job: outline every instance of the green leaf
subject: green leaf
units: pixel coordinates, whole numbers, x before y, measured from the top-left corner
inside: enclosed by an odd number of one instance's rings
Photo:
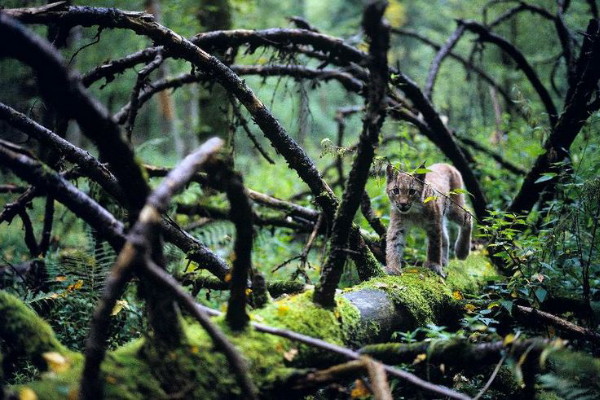
[[[535,290],[535,294],[540,303],[542,303],[545,299],[547,295],[547,290],[546,290],[543,288],[538,288]]]
[[[548,181],[554,178],[557,174],[555,173],[544,173],[541,177],[537,179],[534,183],[540,183]]]
[[[425,198],[423,202],[425,204],[431,201],[437,200],[438,197],[436,196],[430,196],[426,198]]]

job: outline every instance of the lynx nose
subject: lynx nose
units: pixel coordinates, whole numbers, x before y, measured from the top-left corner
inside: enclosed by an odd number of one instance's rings
[[[407,212],[410,208],[412,206],[408,203],[398,203],[397,208],[402,212]]]

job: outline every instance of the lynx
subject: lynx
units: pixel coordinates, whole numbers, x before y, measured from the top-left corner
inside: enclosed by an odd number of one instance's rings
[[[391,210],[389,227],[387,232],[386,263],[386,269],[389,274],[396,274],[400,272],[407,234],[410,228],[414,226],[420,227],[426,231],[428,240],[427,258],[425,266],[444,277],[443,268],[448,263],[449,241],[446,225],[447,219],[459,225],[460,230],[454,246],[457,259],[465,259],[470,252],[472,223],[471,216],[464,208],[465,202],[463,193],[456,193],[456,189],[463,189],[463,183],[461,175],[453,166],[446,164],[434,164],[427,169],[431,172],[412,175],[402,172],[396,172],[390,164],[387,168],[387,185],[386,190],[391,202]]]

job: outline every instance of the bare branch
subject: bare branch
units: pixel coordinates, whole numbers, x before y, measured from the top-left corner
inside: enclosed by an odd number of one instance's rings
[[[106,238],[113,248],[120,249],[124,242],[123,224],[114,218],[111,214],[82,192],[56,173],[49,172],[49,168],[23,154],[13,151],[14,145],[0,140],[0,161],[22,179],[51,194],[59,201],[67,206],[70,210],[97,230],[101,236]],[[30,192],[28,199],[36,194]]]
[[[163,262],[158,229],[161,220],[160,215],[165,212],[173,194],[182,189],[195,173],[222,145],[220,138],[208,141],[195,152],[188,156],[174,169],[167,176],[148,198],[120,253],[107,281],[100,301],[93,315],[85,350],[85,363],[81,379],[80,392],[80,399],[94,399],[102,397],[102,380],[99,379],[100,365],[105,355],[105,344],[108,337],[110,314],[134,271],[143,268],[152,258]],[[148,298],[148,293],[145,294],[150,306],[150,321],[155,331],[168,346],[169,342],[177,344],[181,337],[180,325],[176,315],[169,308],[169,297],[161,297],[159,301]],[[163,311],[160,323],[156,320],[158,316],[152,314],[158,310]],[[166,331],[170,331],[171,338]]]
[[[449,55],[453,48],[461,37],[465,30],[465,28],[463,25],[459,25],[436,55],[432,62],[423,92],[430,99],[432,99],[433,90],[434,86],[441,64],[445,58]]]
[[[45,41],[34,35],[4,13],[0,13],[0,35],[5,39],[0,42],[0,55],[16,58],[32,67],[38,78],[41,91],[44,96],[62,115],[76,119],[82,130],[98,147],[101,157],[108,162],[121,185],[130,189],[124,192],[130,212],[130,216],[134,219],[144,202],[149,190],[148,186],[137,163],[132,150],[123,139],[119,128],[110,117],[106,109],[99,104],[85,91],[79,79],[68,72],[60,55]]]
[[[330,243],[331,248],[326,262],[322,271],[319,284],[315,289],[313,300],[323,306],[332,308],[335,304],[334,299],[335,291],[340,280],[347,254],[343,250],[347,245],[353,219],[361,200],[367,180],[374,153],[379,141],[379,136],[386,112],[386,103],[385,98],[389,75],[387,63],[387,52],[389,48],[389,29],[381,19],[387,5],[385,2],[374,2],[366,7],[363,16],[363,27],[370,40],[370,61],[369,65],[370,77],[368,88],[368,98],[367,109],[362,132],[359,139],[358,149],[346,185],[341,204],[338,208],[333,224]]]
[[[550,126],[553,127],[556,125],[558,112],[550,95],[545,87],[541,82],[536,72],[524,56],[521,51],[504,38],[490,32],[487,28],[475,21],[459,20],[458,22],[468,30],[479,35],[480,40],[496,44],[499,47],[515,61],[518,66],[525,74],[543,103],[549,118]]]
[[[230,282],[231,286],[226,317],[229,327],[235,331],[241,331],[246,327],[249,321],[249,316],[246,311],[247,299],[246,291],[249,274],[252,268],[251,263],[251,255],[253,239],[252,210],[240,175],[231,170],[223,161],[213,161],[206,164],[206,170],[210,178],[225,191],[230,204],[230,217],[236,228],[236,236],[234,246],[234,259]]]

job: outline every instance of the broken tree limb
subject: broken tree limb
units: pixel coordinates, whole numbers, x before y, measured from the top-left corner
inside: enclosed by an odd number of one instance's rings
[[[110,315],[118,299],[122,294],[127,283],[137,269],[141,269],[149,260],[163,264],[162,247],[159,232],[161,216],[166,210],[173,195],[184,187],[196,172],[223,144],[222,140],[214,139],[206,143],[187,157],[163,179],[162,183],[150,194],[116,261],[107,280],[101,299],[96,308],[90,326],[90,330],[85,349],[85,362],[81,379],[79,399],[93,399],[102,398],[103,382],[100,378],[100,366],[105,357],[110,321]],[[141,280],[141,288],[148,306],[150,323],[156,335],[158,351],[172,351],[182,344],[184,334],[179,321],[177,311],[173,307],[172,298],[159,294],[157,285]]]
[[[315,290],[314,301],[325,307],[333,307],[335,291],[340,280],[346,258],[345,247],[347,246],[350,230],[354,216],[359,207],[379,139],[380,132],[386,113],[386,103],[385,99],[389,75],[387,61],[387,54],[389,47],[389,28],[381,19],[388,3],[382,2],[374,2],[366,7],[363,16],[363,28],[370,39],[369,56],[369,64],[370,78],[368,86],[368,97],[367,110],[355,157],[346,183],[341,203],[337,209],[331,232],[330,249],[327,260],[323,268],[319,283]],[[357,265],[360,274],[361,267]]]

